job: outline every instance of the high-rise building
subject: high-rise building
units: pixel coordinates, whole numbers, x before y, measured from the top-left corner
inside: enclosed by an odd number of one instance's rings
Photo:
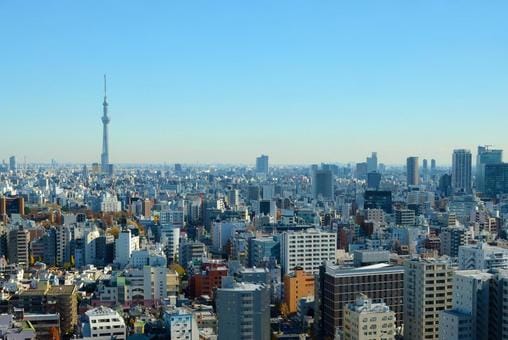
[[[429,176],[428,161],[427,159],[423,159],[422,164],[422,174],[425,181],[427,181]]]
[[[438,339],[439,329],[439,315],[440,311],[452,308],[452,287],[453,270],[450,261],[446,258],[438,259],[415,259],[407,260],[404,265],[404,338],[411,339]]]
[[[495,196],[508,193],[508,163],[499,163],[497,164],[486,164],[482,166],[482,173],[483,177],[482,181],[483,187],[482,193],[488,197],[495,197]]]
[[[304,272],[302,269],[298,268],[292,274],[284,275],[284,302],[288,305],[289,313],[293,313],[297,312],[298,301],[303,298],[314,297],[315,288],[314,285],[314,277],[312,274]]]
[[[264,174],[268,174],[269,170],[269,157],[266,155],[262,155],[256,158],[256,173]]]
[[[320,267],[319,281],[316,285],[315,301],[316,305],[315,324],[318,330],[324,333],[320,338],[335,338],[337,330],[343,330],[346,306],[354,302],[359,294],[364,294],[376,301],[384,301],[395,314],[397,327],[405,324],[402,313],[403,309],[403,299],[404,267],[385,264],[378,264],[355,268],[339,266],[327,263]]]
[[[430,172],[431,177],[434,178],[436,174],[437,169],[436,165],[436,161],[435,159],[431,159],[431,163]]]
[[[110,124],[110,119],[108,116],[108,105],[106,91],[106,75],[104,75],[104,92],[103,111],[103,115],[101,119],[103,124],[103,138],[101,158],[101,168],[102,172],[106,174],[110,174],[112,168],[110,164],[109,155],[109,150],[108,127],[109,122]]]
[[[377,172],[378,170],[378,163],[377,152],[372,152],[371,156],[366,158],[367,168],[367,172]]]
[[[334,195],[333,188],[333,172],[329,169],[318,169],[313,171],[312,176],[312,187],[313,197],[317,198],[321,196],[324,199],[332,200]]]
[[[356,178],[361,180],[365,180],[369,171],[368,170],[368,166],[367,162],[356,163],[355,176]]]
[[[367,175],[367,188],[370,189],[375,190],[379,190],[380,185],[381,181],[381,174],[377,172],[369,172]]]
[[[228,284],[223,284],[222,288],[217,289],[216,298],[216,305],[218,320],[218,340],[247,339],[270,340],[270,295],[269,290],[265,285],[248,283],[237,283],[231,282]]]
[[[286,274],[294,272],[295,268],[300,267],[306,272],[313,273],[317,273],[321,264],[325,261],[331,261],[335,262],[337,245],[337,234],[332,232],[327,232],[315,229],[309,229],[304,231],[293,231],[283,232],[280,239],[281,255],[281,265],[283,273]]]
[[[396,332],[395,323],[395,313],[391,311],[389,306],[382,302],[378,303],[374,303],[366,295],[360,294],[354,302],[347,305],[344,314],[344,340],[390,340],[395,339]]]
[[[485,166],[492,164],[498,164],[502,163],[502,150],[498,149],[490,149],[489,146],[478,146],[477,153],[476,162],[475,185],[477,191],[484,192],[485,190]]]
[[[16,160],[15,156],[11,156],[10,158],[9,156],[9,170],[15,172],[16,170]]]
[[[453,151],[452,164],[452,188],[455,193],[463,193],[470,194],[472,191],[472,179],[471,174],[472,164],[472,160],[471,151],[464,149],[457,149]]]
[[[408,186],[413,185],[419,185],[420,183],[419,166],[418,157],[408,157],[406,163],[407,180],[407,184]]]

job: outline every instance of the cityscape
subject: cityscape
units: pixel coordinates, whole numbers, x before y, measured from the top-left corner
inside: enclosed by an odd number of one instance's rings
[[[294,112],[282,118],[249,111],[267,103],[243,102],[231,94],[231,107],[246,107],[228,118],[203,102],[225,83],[198,86],[185,111],[153,114],[151,103],[133,116],[119,109],[132,98],[118,69],[123,62],[146,70],[146,64],[163,62],[147,53],[145,60],[115,60],[109,64],[114,73],[94,66],[94,74],[75,72],[60,89],[70,88],[49,101],[25,94],[26,117],[13,109],[15,84],[1,105],[3,143],[0,153],[0,339],[197,340],[403,340],[438,339],[443,340],[508,339],[508,164],[505,160],[507,97],[479,91],[477,97],[492,98],[491,112],[466,123],[477,102],[464,92],[459,114],[414,117],[373,115],[345,110],[333,118],[318,110],[302,115],[296,107],[308,103],[294,95],[288,100],[275,91],[273,104],[290,106]],[[295,18],[327,17],[327,10],[364,20],[357,5],[315,5],[282,2],[265,8],[259,23],[250,21],[259,7],[217,2],[218,8],[190,8],[172,4],[121,6],[120,13],[139,18],[142,27],[152,27],[148,17],[177,19],[178,14],[209,15],[224,11],[222,36],[233,36],[229,14],[239,28],[260,28],[265,20],[275,28],[279,19],[287,25]],[[491,55],[508,31],[502,3],[485,10],[469,4],[459,13],[472,15],[479,10],[485,24],[478,35],[462,40],[468,46],[490,35]],[[434,3],[418,15],[400,1],[382,8],[390,19],[393,11],[414,15],[413,19],[436,15],[437,25],[443,25],[455,6]],[[64,97],[77,90],[85,92],[65,118],[51,113],[51,100],[69,101]],[[13,64],[10,54],[4,67],[7,80],[28,77],[30,71],[8,71]],[[138,87],[140,97],[160,92],[161,79]],[[492,57],[492,64],[499,66],[499,77],[505,76],[508,47],[503,45],[502,58]],[[82,6],[79,12],[58,8],[59,14],[69,14],[80,23],[91,14]],[[24,35],[6,13],[20,8],[0,3],[0,16]],[[88,77],[95,79],[94,90],[74,85]],[[116,27],[106,14],[96,29]],[[51,129],[34,123],[44,111]],[[338,22],[321,23],[318,18],[314,23],[334,31]],[[55,9],[51,4],[41,17],[28,10],[35,22]],[[96,108],[84,116],[75,117],[82,107]],[[252,72],[266,75],[269,65],[259,66]],[[162,22],[159,30],[169,33],[173,24]],[[138,70],[133,70],[132,83],[143,79]],[[360,63],[376,64],[375,56],[367,56]],[[203,42],[218,42],[203,30]],[[120,4],[104,4],[107,15]],[[208,69],[218,66],[198,55]],[[226,71],[229,66],[219,65],[225,78],[234,76]],[[503,37],[493,34],[498,19]],[[248,30],[253,43],[261,33]],[[435,105],[450,108],[451,103],[437,100]],[[290,36],[291,28],[281,28],[280,34]],[[370,101],[359,92],[354,100]],[[453,24],[469,26],[454,16]],[[448,52],[460,47],[455,46],[439,47]],[[286,86],[298,87],[289,76]],[[492,75],[504,90],[508,85]],[[450,76],[457,89],[461,80]],[[96,94],[92,104],[88,102],[90,92]],[[79,31],[71,24],[69,36]],[[213,60],[214,46],[206,50]],[[366,15],[377,20],[376,10]],[[122,50],[111,42],[111,51]],[[41,85],[36,91],[49,95]],[[256,78],[249,73],[245,84]],[[88,37],[87,29],[76,36]],[[272,92],[269,75],[265,84]],[[244,43],[233,39],[232,47]],[[145,136],[144,126],[153,131]],[[55,23],[58,32],[66,31]]]

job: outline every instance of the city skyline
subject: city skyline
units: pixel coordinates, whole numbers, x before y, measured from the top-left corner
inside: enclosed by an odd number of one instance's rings
[[[55,159],[61,162],[84,163],[100,162],[102,74],[108,73],[111,124],[109,134],[111,163],[230,163],[253,164],[258,155],[268,153],[272,164],[308,164],[326,162],[354,163],[376,150],[382,164],[403,164],[408,156],[437,160],[438,165],[451,165],[453,149],[469,149],[474,153],[478,145],[491,144],[500,149],[508,149],[503,127],[508,123],[506,96],[508,92],[506,59],[507,53],[508,24],[504,19],[508,3],[494,2],[480,6],[473,1],[458,5],[433,1],[422,5],[397,2],[390,4],[300,4],[291,6],[289,2],[264,3],[271,8],[223,1],[212,5],[154,3],[150,6],[118,6],[117,1],[100,5],[101,9],[76,3],[65,7],[56,2],[48,4],[0,4],[0,36],[7,47],[0,69],[0,110],[3,114],[4,136],[7,142],[0,152],[0,160],[16,154],[19,161],[44,162]]]

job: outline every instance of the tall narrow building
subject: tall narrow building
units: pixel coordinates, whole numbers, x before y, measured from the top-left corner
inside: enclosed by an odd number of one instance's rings
[[[420,178],[419,173],[419,166],[418,157],[408,157],[407,160],[407,185],[419,185]]]
[[[471,175],[472,161],[471,151],[464,149],[457,149],[453,151],[452,166],[452,187],[454,192],[459,193],[466,193],[468,194],[472,192],[472,179]]]
[[[104,75],[104,90],[103,113],[102,119],[103,127],[103,140],[101,158],[101,167],[103,173],[110,173],[109,152],[108,128],[108,126],[110,119],[108,116],[108,106],[106,90],[106,75]]]
[[[438,339],[439,329],[439,315],[441,311],[452,308],[452,298],[453,286],[452,281],[453,273],[453,269],[448,258],[441,258],[439,259],[413,259],[405,261],[403,298],[404,304],[403,310],[404,326],[404,339]]]
[[[262,155],[256,158],[256,173],[263,174],[268,174],[269,168],[269,157],[266,155]]]

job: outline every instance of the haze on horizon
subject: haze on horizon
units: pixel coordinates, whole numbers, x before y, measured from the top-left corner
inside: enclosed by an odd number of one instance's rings
[[[0,149],[0,160],[16,155],[20,163],[26,155],[27,162],[99,162],[101,149],[102,76],[108,73],[110,159],[112,163],[252,163],[260,153],[268,154],[272,164],[296,164],[330,162],[360,162],[372,151],[377,151],[380,163],[403,164],[409,155],[438,160],[438,165],[450,164],[453,148],[468,148],[475,154],[477,144],[489,144],[508,151],[506,128],[508,121],[508,3],[504,1],[422,2],[393,1],[389,2],[361,1],[350,2],[258,1],[250,3],[227,1],[177,3],[160,1],[145,3],[115,0],[78,2],[0,2],[0,38],[3,46],[0,67],[0,108],[3,145]]]

